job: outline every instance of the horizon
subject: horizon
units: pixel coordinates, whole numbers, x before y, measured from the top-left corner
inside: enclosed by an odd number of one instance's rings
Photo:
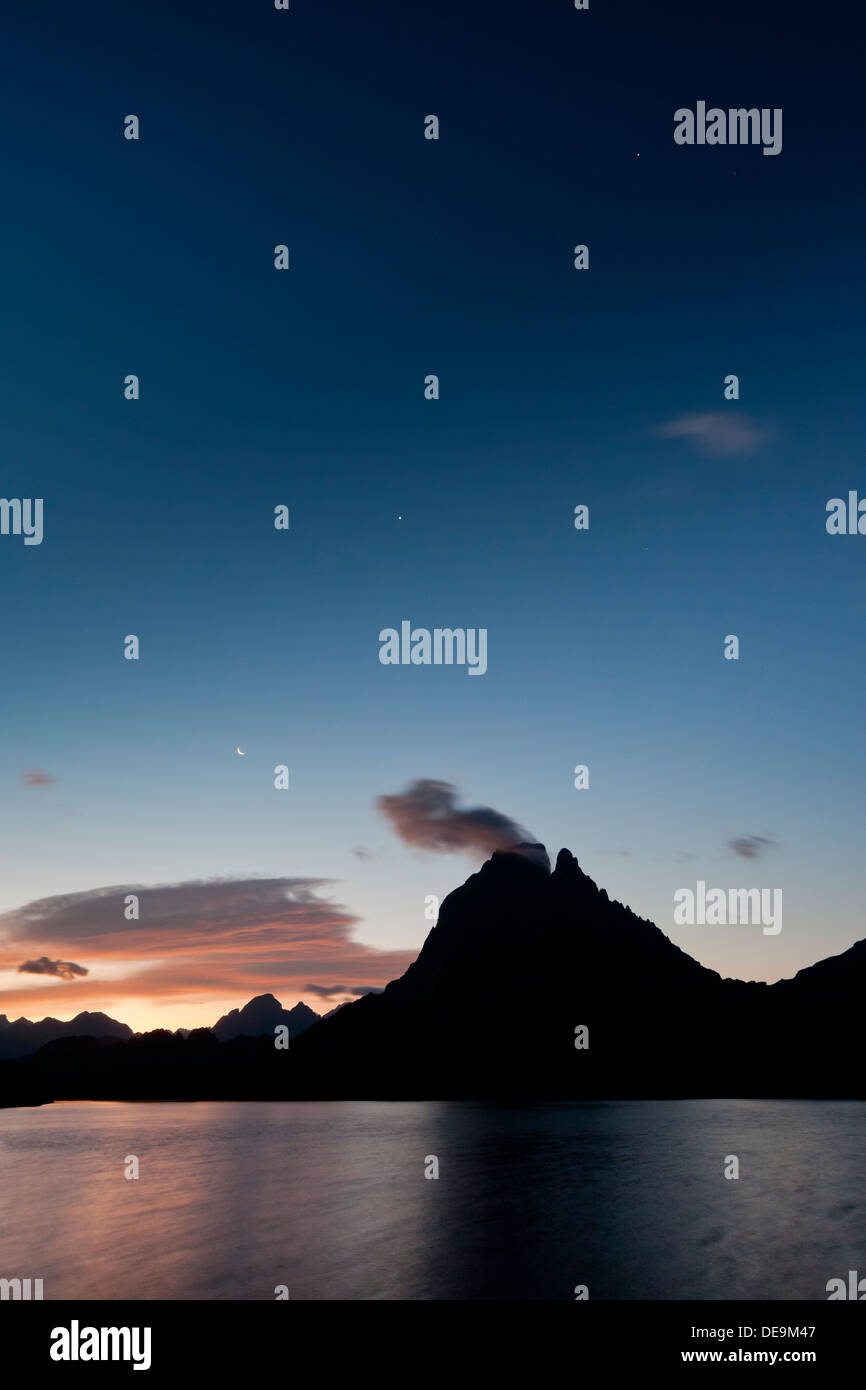
[[[62,1023],[73,1022],[81,1013],[98,1013],[106,1015],[114,1021],[130,1026],[135,1036],[159,1029],[165,1029],[172,1032],[197,1028],[213,1028],[224,1015],[241,1010],[255,1000],[265,997],[273,998],[285,1011],[290,1011],[299,1004],[304,1004],[322,1018],[336,1008],[355,1001],[348,990],[336,994],[334,998],[320,997],[313,991],[309,991],[306,996],[302,993],[296,998],[279,992],[279,987],[265,987],[242,999],[226,997],[214,1003],[217,1010],[215,1015],[209,1004],[200,1003],[195,1007],[199,1015],[195,1022],[184,1021],[192,1011],[188,1008],[184,1014],[183,1005],[176,1004],[170,1020],[151,1015],[152,1006],[145,1005],[139,1006],[134,1002],[122,1014],[118,1005],[116,1011],[109,1003],[103,1002],[98,1008],[83,1006],[75,1009],[68,1016],[52,1011],[40,1018],[31,1017],[23,1012],[15,1019],[4,1009],[0,1009],[0,1016],[5,1016],[9,1024],[25,1021],[37,1023],[52,1019]],[[556,858],[563,853],[569,855],[580,866],[579,858],[566,846],[562,846],[553,862],[546,867],[535,857],[524,853],[528,849],[540,849],[546,851],[546,846],[539,841],[509,846],[499,846],[462,881],[465,882],[499,854],[515,854],[533,863],[543,872],[550,874],[555,871]],[[859,942],[855,941],[843,950],[805,963],[790,975],[779,976],[777,980],[765,981],[770,984],[794,978],[799,971],[824,960],[843,954]],[[641,919],[660,929],[668,940],[672,939],[671,935],[658,923],[646,918],[627,903],[620,903]],[[379,992],[390,981],[371,983],[365,992]],[[407,962],[406,967],[416,958],[420,947]],[[701,964],[697,955],[690,951],[685,952]],[[362,989],[354,989],[354,997],[361,997]],[[604,885],[594,881],[599,891],[606,890]],[[619,903],[619,900],[608,894],[610,903]],[[720,978],[741,979],[735,975]],[[172,1008],[171,1004],[158,1006]],[[430,930],[436,924],[431,921]],[[26,992],[22,997],[27,998]]]

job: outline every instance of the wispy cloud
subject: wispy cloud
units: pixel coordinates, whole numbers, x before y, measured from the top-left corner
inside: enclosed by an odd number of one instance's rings
[[[339,985],[329,986],[307,983],[304,987],[305,993],[311,993],[325,999],[329,999],[336,996],[343,995],[358,997],[371,993],[381,993],[384,987],[363,986],[349,987]]]
[[[776,842],[772,837],[756,835],[745,835],[729,839],[728,846],[736,856],[748,859],[754,859],[760,857],[766,849],[775,846]]]
[[[25,786],[35,787],[55,784],[56,779],[48,773],[43,770],[37,769],[25,769],[20,774],[20,779]]]
[[[692,441],[701,452],[712,455],[728,455],[747,454],[756,452],[770,435],[769,431],[759,426],[748,417],[733,410],[728,412],[693,414],[668,421],[655,427],[654,433],[660,438],[682,438]]]

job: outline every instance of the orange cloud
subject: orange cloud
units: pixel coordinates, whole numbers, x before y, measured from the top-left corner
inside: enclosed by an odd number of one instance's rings
[[[157,885],[121,885],[38,900],[0,916],[0,1012],[35,1017],[41,1008],[64,1018],[85,1009],[104,1010],[119,1000],[137,1000],[139,1017],[152,1013],[162,1027],[186,1025],[184,1009],[199,1022],[206,1007],[243,1003],[256,994],[271,991],[283,1000],[302,997],[307,981],[378,987],[403,973],[417,952],[377,950],[351,938],[359,917],[322,895],[330,880],[278,878],[207,880]],[[17,971],[23,954],[80,961],[90,974],[69,984],[58,978],[50,984],[3,988],[2,971]],[[124,914],[129,896],[138,898],[138,920],[128,920]]]

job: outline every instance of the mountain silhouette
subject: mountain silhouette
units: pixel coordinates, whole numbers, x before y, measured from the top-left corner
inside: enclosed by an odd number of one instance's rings
[[[561,850],[552,873],[542,846],[520,846],[515,852],[499,851],[446,898],[421,951],[402,977],[320,1019],[303,1004],[286,1011],[272,995],[263,995],[189,1036],[159,1030],[122,1041],[58,1037],[28,1061],[0,1063],[0,1103],[28,1103],[21,1096],[101,1099],[567,1099],[678,1097],[864,1097],[858,1018],[866,980],[866,941],[772,985],[721,978],[671,942],[658,927],[607,896],[581,869],[570,851]],[[275,1024],[287,1023],[292,1045],[283,1051],[274,1047]]]
[[[279,1025],[288,1026],[290,1039],[295,1038],[320,1019],[320,1015],[300,1001],[292,1010],[285,1010],[271,993],[252,998],[242,1009],[234,1009],[220,1018],[211,1030],[217,1040],[224,1041],[240,1036],[256,1037],[266,1034],[273,1040],[275,1028]]]
[[[23,1017],[12,1022],[4,1015],[0,1015],[0,1059],[20,1058],[36,1053],[42,1046],[59,1038],[76,1036],[109,1037],[116,1039],[125,1039],[132,1036],[132,1029],[102,1013],[96,1012],[82,1012],[66,1023],[50,1017],[34,1023]]]
[[[857,1003],[866,985],[866,940],[775,985],[722,978],[677,947],[654,924],[607,897],[564,848],[550,874],[536,848],[520,846],[520,852],[495,852],[480,870],[447,897],[416,961],[381,993],[360,999],[307,1032],[293,1051],[298,1086],[308,1095],[533,1098],[724,1096],[860,1096],[864,1085],[859,1061]]]

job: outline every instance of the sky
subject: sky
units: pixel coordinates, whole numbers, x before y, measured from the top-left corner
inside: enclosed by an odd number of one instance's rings
[[[790,5],[612,4],[433,3],[228,3],[10,4],[2,22],[11,63],[2,89],[4,218],[2,496],[45,499],[42,544],[0,534],[4,611],[0,715],[0,1014],[65,1017],[99,1008],[139,1028],[206,1025],[259,992],[327,1007],[403,973],[430,929],[429,908],[483,862],[483,844],[408,840],[376,803],[424,780],[448,784],[448,815],[487,806],[556,851],[565,844],[597,882],[721,975],[775,981],[863,938],[865,536],[827,534],[827,501],[865,491],[860,16],[834,2],[798,15]],[[710,887],[782,889],[784,928],[675,926],[673,894],[702,880]],[[783,149],[675,144],[674,112],[698,105],[782,109]],[[412,627],[485,629],[488,667],[381,664],[380,631]],[[527,923],[527,968],[544,978]],[[140,400],[124,399],[127,374],[139,375]],[[589,247],[589,269],[574,269],[574,246]],[[139,637],[140,659],[124,659],[126,635]],[[139,116],[139,140],[123,138],[127,115]],[[723,657],[728,634],[740,638],[739,660]],[[424,138],[427,115],[439,116],[439,140]],[[739,377],[739,400],[724,399],[727,375]],[[428,374],[439,376],[439,399],[424,398]],[[139,897],[139,919],[123,916],[128,894]]]

